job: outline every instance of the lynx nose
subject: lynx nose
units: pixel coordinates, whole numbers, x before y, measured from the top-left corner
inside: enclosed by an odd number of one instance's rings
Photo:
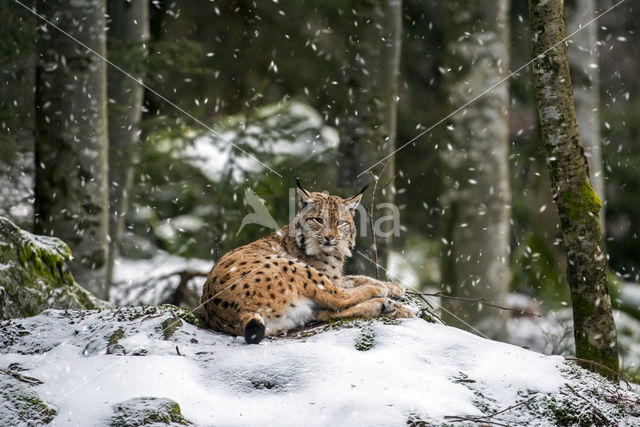
[[[335,237],[331,236],[325,236],[324,239],[324,244],[327,245],[333,245],[335,240]]]

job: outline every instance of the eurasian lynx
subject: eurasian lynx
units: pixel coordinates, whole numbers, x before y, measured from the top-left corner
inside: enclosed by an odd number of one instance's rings
[[[236,335],[244,335],[247,343],[259,343],[264,336],[282,333],[311,321],[364,316],[373,317],[391,313],[397,317],[413,317],[411,310],[387,297],[402,296],[405,289],[398,283],[387,283],[365,276],[342,276],[344,258],[351,255],[355,243],[356,231],[353,215],[366,187],[356,196],[346,199],[318,192],[307,192],[298,184],[298,213],[290,224],[264,238],[236,249],[223,256],[211,271],[204,286],[202,301],[205,320],[212,329]]]

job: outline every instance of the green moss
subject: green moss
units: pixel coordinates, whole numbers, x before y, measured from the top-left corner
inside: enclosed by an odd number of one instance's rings
[[[64,309],[69,308],[96,308],[102,303],[75,282],[67,266],[71,259],[71,253],[67,245],[57,238],[34,235],[22,230],[6,219],[0,217],[0,250],[0,258],[4,268],[0,270],[0,281],[4,290],[0,296],[0,319],[33,316],[48,308]]]
[[[159,423],[166,424],[193,425],[182,416],[180,407],[178,403],[172,400],[164,398],[142,397],[127,400],[113,406],[115,414],[108,421],[108,425],[114,427],[125,427],[150,425]]]
[[[588,211],[596,215],[597,215],[602,208],[602,202],[600,198],[595,191],[588,180],[585,180],[581,187],[581,197],[584,205]]]
[[[367,351],[371,349],[375,346],[375,335],[371,323],[362,327],[360,336],[356,340],[355,345],[354,343],[355,348],[359,351]]]
[[[108,346],[114,345],[118,343],[118,342],[124,335],[124,329],[120,328],[114,332],[110,337],[108,341]]]
[[[177,329],[181,327],[184,323],[177,317],[172,317],[162,322],[162,330],[165,341],[166,340],[170,339]]]
[[[23,381],[16,379],[13,373],[0,372],[0,406],[2,413],[0,417],[5,425],[24,425],[28,419],[33,425],[43,425],[52,422],[57,414],[57,411],[40,398],[30,385],[26,385]],[[41,381],[27,376],[31,380],[28,384],[35,384],[42,383]]]
[[[571,221],[578,221],[585,213],[589,213],[596,217],[602,207],[602,202],[598,195],[595,192],[588,179],[581,184],[578,194],[570,190],[564,191],[561,196],[568,207],[568,216]]]

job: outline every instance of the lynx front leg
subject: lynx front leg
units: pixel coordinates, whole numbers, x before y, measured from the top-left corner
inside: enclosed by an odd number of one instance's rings
[[[345,310],[334,312],[336,311],[325,310],[321,311],[316,314],[316,319],[322,321],[326,321],[330,319],[351,318],[360,317],[376,317],[387,314],[392,315],[398,318],[409,318],[414,317],[413,313],[406,307],[388,298],[376,298],[362,302]]]
[[[372,285],[386,288],[391,296],[401,297],[404,295],[405,291],[404,287],[397,282],[384,282],[367,276],[359,275],[348,275],[342,277],[340,284],[341,287],[346,288],[353,288],[366,285]]]

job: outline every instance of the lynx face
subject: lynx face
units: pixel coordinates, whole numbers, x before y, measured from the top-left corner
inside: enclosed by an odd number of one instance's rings
[[[356,208],[362,198],[362,194],[346,199],[322,193],[311,192],[298,188],[299,211],[294,220],[296,243],[307,255],[316,256],[322,253],[344,257],[351,256],[351,252],[355,244],[356,229],[353,217]]]

